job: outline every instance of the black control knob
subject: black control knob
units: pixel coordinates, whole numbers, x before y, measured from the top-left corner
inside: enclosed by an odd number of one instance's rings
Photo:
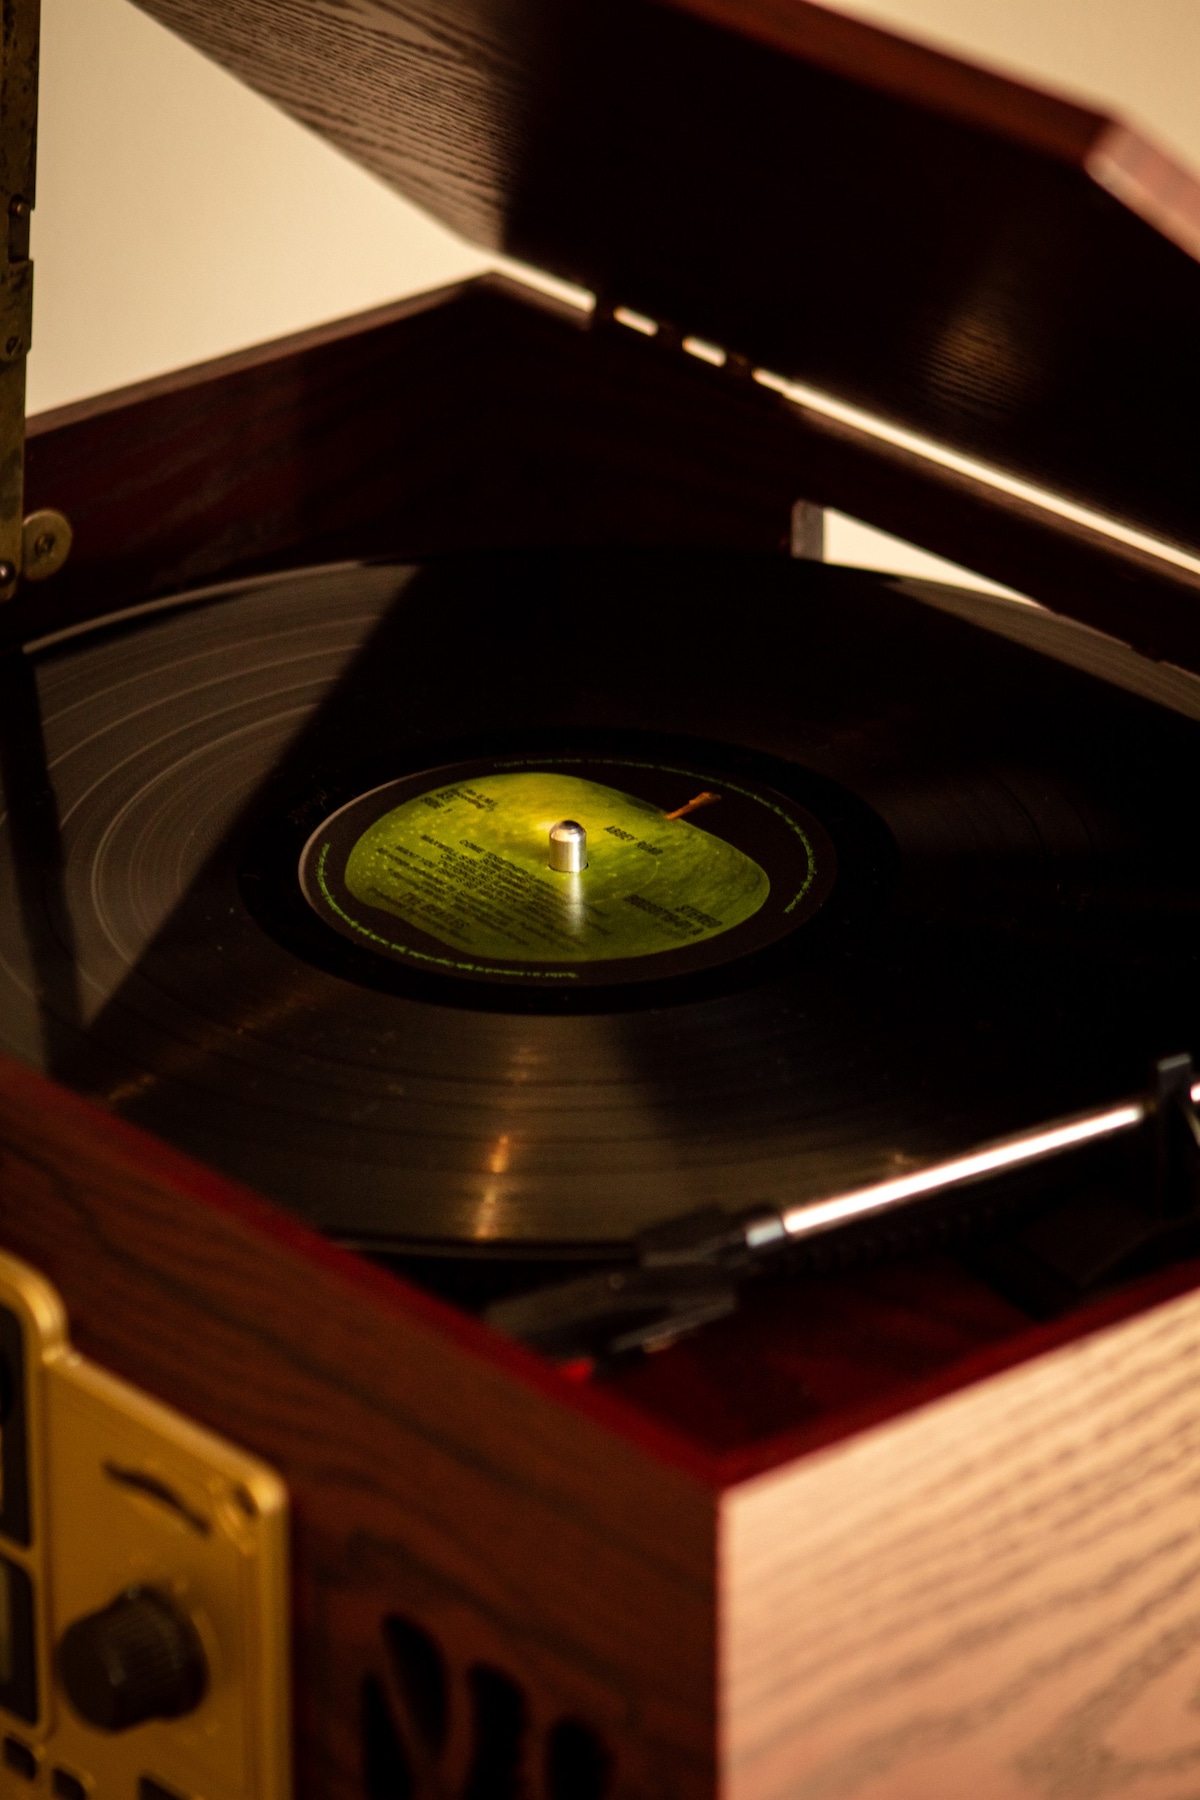
[[[192,1621],[167,1597],[152,1588],[138,1586],[127,1589],[103,1609],[74,1622],[64,1633],[59,1649],[59,1672],[64,1690],[75,1711],[87,1722],[105,1731],[117,1732],[151,1719],[172,1719],[191,1713],[204,1696],[209,1675],[203,1647]]]

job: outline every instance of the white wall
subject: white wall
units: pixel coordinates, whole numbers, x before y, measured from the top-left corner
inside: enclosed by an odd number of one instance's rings
[[[29,363],[29,409],[37,411],[480,271],[489,261],[193,52],[125,0],[43,0],[43,61],[38,205],[34,216],[35,296],[34,348]],[[842,9],[1132,114],[1200,169],[1200,0],[871,0],[843,0]],[[832,521],[831,556],[930,573],[947,567],[844,521]]]
[[[35,298],[34,343],[28,371],[31,412],[355,311],[484,268],[485,260],[123,0],[43,0],[38,196],[34,218]]]

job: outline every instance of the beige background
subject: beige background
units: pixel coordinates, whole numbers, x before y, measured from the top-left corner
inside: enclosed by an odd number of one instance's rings
[[[34,348],[29,365],[30,409],[37,411],[476,272],[489,262],[203,59],[124,0],[44,0],[39,192],[35,221],[36,286]],[[955,51],[1130,114],[1200,169],[1200,0],[871,0],[844,0],[840,10],[872,18]],[[829,547],[834,558],[926,571],[936,564],[835,519]]]

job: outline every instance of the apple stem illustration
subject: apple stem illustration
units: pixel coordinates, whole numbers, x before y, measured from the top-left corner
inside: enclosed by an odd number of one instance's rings
[[[677,820],[702,807],[718,802],[721,798],[719,794],[707,791],[702,791],[682,806],[674,811],[666,813],[664,817],[669,820]]]

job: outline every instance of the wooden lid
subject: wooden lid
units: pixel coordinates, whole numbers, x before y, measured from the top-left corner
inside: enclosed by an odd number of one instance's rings
[[[632,308],[1116,517],[1187,545],[1199,544],[1200,186],[1123,125],[798,0],[460,0],[254,0],[141,0],[145,8],[468,237],[595,290],[607,305]]]

